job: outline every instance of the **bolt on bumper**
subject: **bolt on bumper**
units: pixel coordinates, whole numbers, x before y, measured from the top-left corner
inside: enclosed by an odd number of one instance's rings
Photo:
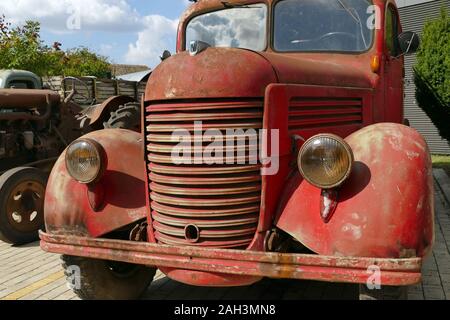
[[[381,285],[396,286],[405,286],[419,283],[421,279],[422,258],[392,259],[349,257],[341,257],[299,254],[283,254],[279,253],[187,247],[179,247],[140,242],[92,238],[62,235],[52,235],[40,231],[41,247],[46,252],[97,259],[117,261],[160,267],[167,267],[180,269],[229,274],[291,279],[314,280],[329,282],[365,284],[372,275],[374,267],[379,270]]]

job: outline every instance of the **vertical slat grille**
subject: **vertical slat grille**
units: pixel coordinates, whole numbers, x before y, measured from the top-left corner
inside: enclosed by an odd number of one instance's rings
[[[262,128],[263,108],[263,101],[202,101],[165,104],[153,104],[147,107],[146,128],[147,132],[147,151],[151,204],[154,233],[157,240],[161,243],[177,245],[203,246],[221,248],[246,248],[251,242],[257,229],[261,198],[261,184],[260,167],[251,155],[258,153],[258,143],[251,139],[247,139],[238,131],[233,135],[226,136],[227,130],[241,130],[247,134],[253,129],[257,132]],[[172,140],[172,132],[178,128],[190,133],[189,140],[192,147],[189,154],[194,156],[207,150],[212,141],[223,142],[221,147],[216,145],[215,152],[223,155],[224,164],[208,164],[218,159],[216,153],[208,153],[200,163],[195,162],[180,164],[176,164],[172,156],[175,147],[180,142]],[[190,238],[188,228],[193,227],[198,233],[198,237]],[[244,139],[246,144],[226,144],[230,140]],[[224,136],[218,136],[206,130],[219,130]],[[198,129],[198,121],[201,121],[201,136],[193,130]],[[198,149],[194,149],[194,143],[198,142],[203,135],[203,142],[196,145]],[[209,140],[213,135],[216,140]]]

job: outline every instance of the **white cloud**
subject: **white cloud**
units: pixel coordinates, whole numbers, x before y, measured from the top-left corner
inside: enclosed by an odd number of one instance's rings
[[[178,20],[173,20],[160,15],[143,16],[129,4],[129,0],[0,0],[0,13],[4,15],[14,24],[22,23],[27,20],[36,20],[40,22],[43,29],[57,34],[66,33],[73,33],[79,31],[91,33],[100,31],[114,33],[130,33],[130,39],[127,51],[124,58],[127,63],[144,64],[154,67],[159,63],[159,57],[165,49],[174,50],[175,46]],[[101,54],[106,54],[114,46],[104,43],[100,47]],[[193,3],[186,0],[178,0],[185,7]]]
[[[139,32],[137,41],[129,45],[128,51],[125,56],[126,63],[137,64],[145,64],[155,68],[160,62],[160,57],[165,49],[174,52],[175,48],[177,31],[179,21],[178,19],[172,20],[162,16],[156,15],[151,15],[144,18],[145,29]],[[193,2],[186,0],[179,0],[185,8],[193,4]]]
[[[138,39],[134,44],[130,44],[125,59],[127,63],[136,64],[146,64],[154,68],[160,61],[159,58],[164,50],[173,50],[177,32],[178,20],[172,20],[162,16],[156,15],[150,15],[143,18],[146,28],[138,33]]]
[[[100,31],[123,32],[136,31],[141,30],[143,26],[140,15],[124,0],[2,0],[0,3],[0,10],[12,23],[19,23],[29,19],[39,20],[44,28],[57,33],[72,32],[67,26],[68,21],[74,18],[79,19],[81,31]]]

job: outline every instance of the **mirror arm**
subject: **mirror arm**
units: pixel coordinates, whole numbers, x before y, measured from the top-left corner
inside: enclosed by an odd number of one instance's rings
[[[406,55],[406,53],[402,53],[394,57],[393,58],[398,60],[399,59],[404,56]]]
[[[410,41],[407,49],[405,53],[406,54],[409,52],[414,39],[416,36],[416,35],[414,32],[413,35]]]

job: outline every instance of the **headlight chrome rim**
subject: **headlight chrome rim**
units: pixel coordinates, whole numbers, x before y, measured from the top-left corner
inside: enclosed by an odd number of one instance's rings
[[[67,169],[70,176],[77,181],[82,184],[92,184],[96,182],[102,175],[104,171],[105,165],[105,153],[103,147],[96,141],[91,139],[85,138],[80,139],[76,140],[69,145],[66,151],[65,158],[65,164]],[[99,163],[98,167],[94,174],[88,179],[82,179],[74,172],[72,167],[69,162],[70,153],[72,148],[78,144],[83,144],[81,143],[85,143],[89,145],[95,153],[95,155],[98,159]]]
[[[331,189],[336,188],[340,186],[348,179],[351,174],[353,168],[354,160],[354,156],[353,152],[351,148],[345,140],[338,136],[333,134],[318,134],[305,141],[298,154],[297,162],[299,170],[304,179],[314,186],[323,189]],[[333,183],[325,184],[321,184],[313,180],[305,171],[302,165],[302,160],[305,153],[308,149],[313,141],[325,138],[333,140],[341,145],[345,151],[346,155],[347,155],[349,164],[345,172],[341,178],[337,181]]]

